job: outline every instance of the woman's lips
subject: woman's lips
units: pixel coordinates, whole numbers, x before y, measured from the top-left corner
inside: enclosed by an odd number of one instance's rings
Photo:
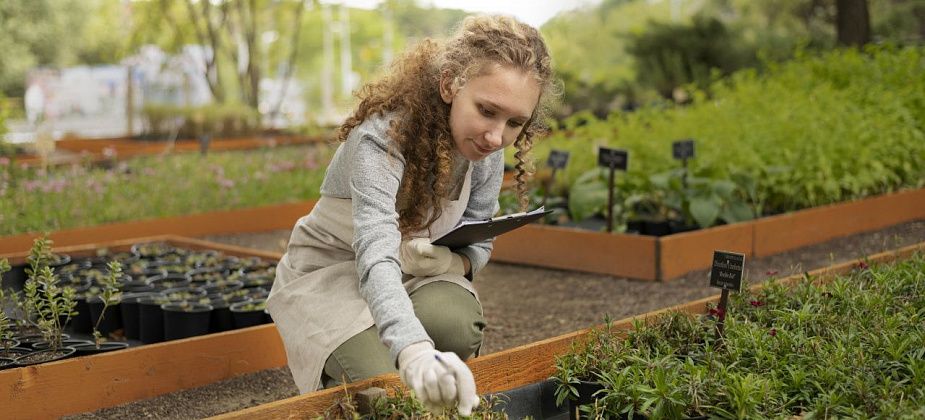
[[[476,143],[473,142],[473,144],[475,148],[479,153],[487,155],[493,152],[493,149],[487,149],[480,146]]]

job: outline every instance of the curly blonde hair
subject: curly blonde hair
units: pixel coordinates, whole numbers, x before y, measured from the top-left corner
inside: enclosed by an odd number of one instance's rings
[[[360,102],[353,114],[338,128],[337,139],[344,142],[350,131],[374,114],[398,113],[391,123],[389,134],[405,159],[403,178],[396,199],[400,230],[404,234],[429,228],[441,214],[440,199],[448,197],[452,188],[451,169],[454,144],[449,124],[450,106],[442,100],[439,90],[441,79],[445,74],[450,77],[455,88],[463,86],[467,80],[483,75],[498,65],[519,69],[535,77],[541,90],[539,103],[515,141],[515,179],[521,207],[527,208],[527,179],[534,172],[528,157],[535,137],[546,130],[544,122],[554,82],[550,55],[540,33],[534,28],[509,17],[499,16],[470,16],[465,19],[454,36],[442,42],[426,39],[395,60],[384,77],[363,86],[357,93]]]

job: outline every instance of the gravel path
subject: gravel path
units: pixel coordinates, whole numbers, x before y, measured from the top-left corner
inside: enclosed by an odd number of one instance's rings
[[[480,295],[488,325],[485,331],[483,354],[491,353],[563,334],[597,324],[607,315],[615,320],[716,294],[716,289],[707,288],[708,270],[693,272],[681,278],[667,282],[637,281],[601,275],[579,273],[498,263],[490,263],[477,277],[474,284]],[[71,418],[198,418],[236,410],[296,395],[297,391],[287,368],[283,367],[241,376],[206,386],[174,393],[78,416]],[[886,229],[846,237],[765,258],[747,261],[748,277],[753,281],[766,279],[769,272],[784,276],[859,258],[863,256],[925,241],[925,220],[897,225]],[[288,240],[289,230],[279,230],[266,233],[211,236],[202,239],[259,249],[282,252]]]

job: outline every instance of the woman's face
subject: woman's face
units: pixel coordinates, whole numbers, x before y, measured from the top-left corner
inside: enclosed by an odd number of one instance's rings
[[[453,89],[449,78],[445,77],[441,84],[441,98],[451,106],[450,115],[450,127],[457,150],[469,161],[477,161],[500,149],[511,145],[520,134],[539,101],[540,87],[533,75],[512,67],[496,66],[493,70],[470,80],[461,88]]]

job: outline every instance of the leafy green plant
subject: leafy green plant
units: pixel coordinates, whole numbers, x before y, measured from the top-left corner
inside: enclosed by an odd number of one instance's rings
[[[910,188],[925,187],[925,78],[925,48],[880,46],[860,51],[843,49],[814,56],[805,53],[786,63],[769,65],[763,73],[752,70],[740,71],[710,87],[711,97],[696,91],[689,106],[652,106],[629,113],[615,113],[602,120],[586,114],[567,119],[546,139],[536,144],[534,156],[545,156],[551,148],[571,152],[570,166],[562,172],[568,185],[586,199],[580,207],[569,192],[572,217],[579,218],[594,212],[602,212],[606,198],[601,175],[595,176],[597,146],[617,147],[629,151],[629,171],[617,177],[618,190],[624,197],[635,196],[651,197],[658,190],[664,199],[683,190],[672,185],[657,187],[648,178],[670,172],[679,166],[671,157],[671,141],[680,138],[697,138],[697,156],[689,162],[691,191],[679,197],[687,202],[676,207],[705,224],[786,212]]]
[[[100,291],[97,297],[103,302],[103,307],[97,320],[93,328],[93,335],[96,348],[99,349],[103,338],[99,330],[99,326],[101,322],[105,317],[107,308],[118,303],[121,299],[120,285],[120,281],[123,275],[121,263],[117,261],[110,261],[108,264],[108,274],[104,277],[100,283]]]
[[[669,171],[651,175],[650,180],[655,188],[666,195],[665,201],[667,205],[683,216],[684,222],[689,223],[694,222],[701,227],[710,227],[721,221],[727,223],[734,223],[753,219],[755,216],[745,193],[738,184],[730,180],[697,176],[684,176],[684,169],[674,169]]]
[[[638,320],[628,332],[613,331],[608,323],[574,345],[570,352],[557,358],[558,400],[574,398],[573,384],[579,379],[591,379],[603,385],[596,405],[583,407],[590,416],[614,417],[639,415],[651,418],[677,418],[703,415],[722,418],[809,418],[830,416],[856,418],[916,418],[925,414],[925,378],[921,375],[925,370],[925,323],[921,322],[925,307],[925,256],[918,254],[907,260],[893,265],[873,266],[859,263],[856,271],[824,283],[808,276],[791,287],[773,283],[757,291],[747,291],[732,296],[726,317],[722,347],[716,344],[714,311],[698,318],[684,313],[670,312],[644,322]]]
[[[120,162],[111,169],[82,165],[53,168],[47,170],[17,165],[0,165],[0,235],[11,235],[19,233],[49,231],[114,222],[277,204],[317,198],[324,173],[324,166],[333,151],[329,146],[320,145],[279,147],[248,151],[211,153],[206,156],[187,154],[143,157]]]
[[[4,351],[8,351],[11,343],[9,340],[12,338],[12,321],[7,317],[5,309],[6,305],[6,299],[5,294],[2,288],[0,288],[0,344],[2,344]],[[10,271],[11,267],[7,259],[0,259],[0,280],[2,280],[3,274]]]
[[[65,326],[72,316],[76,315],[75,306],[75,290],[70,287],[60,287],[56,276],[52,268],[48,264],[53,257],[51,250],[52,241],[44,237],[35,240],[27,260],[29,264],[26,271],[28,277],[24,285],[25,305],[29,308],[28,312],[36,315],[35,321],[43,336],[44,340],[50,343],[50,348],[53,354],[61,348],[62,333]]]
[[[479,405],[473,411],[469,417],[459,416],[454,409],[448,409],[438,413],[428,411],[420,400],[416,399],[412,393],[407,392],[402,388],[396,386],[393,390],[392,395],[376,399],[369,413],[359,413],[358,405],[353,396],[347,393],[337,399],[335,403],[324,412],[317,420],[340,419],[408,419],[431,420],[448,420],[468,418],[474,420],[504,420],[509,418],[506,414],[495,409],[502,402],[501,397],[497,396],[482,397]]]

